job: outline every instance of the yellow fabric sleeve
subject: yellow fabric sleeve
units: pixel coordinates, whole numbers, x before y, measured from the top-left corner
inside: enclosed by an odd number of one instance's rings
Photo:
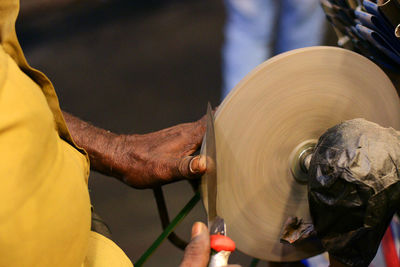
[[[107,238],[90,231],[90,201],[87,186],[89,171],[89,162],[86,152],[75,145],[64,121],[53,86],[46,76],[28,65],[18,42],[15,31],[15,22],[19,8],[19,0],[0,0],[0,162],[0,202],[0,266],[42,266],[72,267],[133,266],[120,248]]]
[[[0,208],[0,266],[80,266],[86,255],[90,230],[90,201],[87,188],[86,171],[88,167],[85,157],[74,148],[60,138],[57,132],[53,115],[39,86],[23,73],[9,56],[0,48],[0,72],[2,76],[0,82],[0,163],[0,175],[1,179],[0,192],[1,203]]]

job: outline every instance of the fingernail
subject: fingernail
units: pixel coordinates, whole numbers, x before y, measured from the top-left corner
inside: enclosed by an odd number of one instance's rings
[[[189,164],[189,169],[191,173],[191,174],[195,174],[197,173],[198,165],[198,157],[196,156],[192,158]]]
[[[191,161],[189,165],[189,167],[191,174],[198,174],[203,173],[206,169],[206,157],[204,156],[195,156]]]
[[[200,171],[202,171],[206,169],[206,157],[204,156],[200,156],[198,162],[198,167]]]
[[[192,229],[192,233],[191,237],[192,239],[201,234],[203,230],[203,224],[199,222],[197,222],[193,225]]]

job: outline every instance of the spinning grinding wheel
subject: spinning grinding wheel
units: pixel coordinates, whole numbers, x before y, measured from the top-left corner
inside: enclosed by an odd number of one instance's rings
[[[221,104],[215,116],[215,134],[216,138],[218,186],[217,199],[217,212],[225,219],[229,236],[236,242],[237,248],[247,254],[260,259],[272,261],[293,261],[313,256],[323,251],[318,245],[311,243],[301,243],[297,247],[279,242],[283,225],[289,216],[295,216],[311,222],[307,197],[307,176],[304,171],[307,154],[322,134],[329,128],[343,121],[355,118],[364,118],[385,127],[400,129],[400,105],[396,91],[387,76],[374,63],[359,55],[344,49],[329,47],[313,47],[292,51],[275,57],[260,65],[243,79]],[[207,181],[202,180],[203,202],[207,202],[205,191]]]

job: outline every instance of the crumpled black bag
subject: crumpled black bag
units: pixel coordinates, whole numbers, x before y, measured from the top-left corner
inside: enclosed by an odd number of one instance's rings
[[[311,161],[309,172],[310,176],[308,192],[310,210],[315,230],[325,249],[337,260],[350,266],[368,266],[374,257],[384,234],[394,214],[400,208],[400,180],[399,176],[400,156],[400,136],[393,128],[384,128],[374,123],[361,119],[354,119],[340,124],[330,129],[320,137]]]

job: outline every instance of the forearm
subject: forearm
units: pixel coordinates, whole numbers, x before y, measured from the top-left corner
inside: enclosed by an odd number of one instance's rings
[[[194,161],[192,155],[199,148],[205,129],[205,118],[194,122],[181,124],[155,132],[141,135],[118,135],[96,127],[73,116],[63,111],[63,113],[68,127],[73,138],[77,145],[83,148],[88,152],[91,163],[91,168],[107,175],[115,177],[128,184],[136,188],[147,188],[175,181],[184,178],[190,178],[197,177],[206,171],[205,160],[200,160],[197,156]]]
[[[108,175],[114,176],[113,169],[115,153],[118,146],[118,141],[119,135],[110,132],[92,125],[68,113],[63,111],[63,114],[69,130],[75,143],[80,147],[86,150],[89,156],[91,164],[91,169],[95,170]]]

